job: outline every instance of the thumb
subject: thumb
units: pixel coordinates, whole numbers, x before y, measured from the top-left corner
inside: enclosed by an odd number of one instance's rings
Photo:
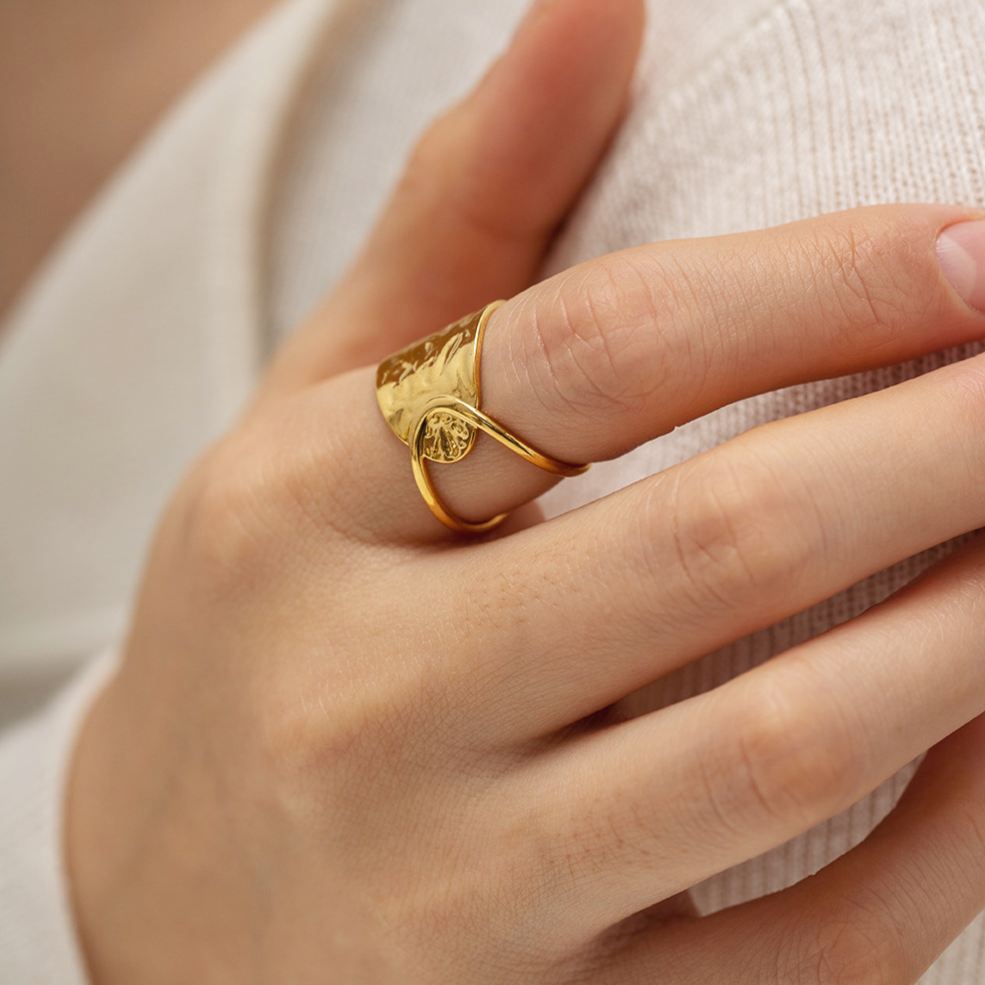
[[[643,0],[540,0],[528,13],[508,48],[471,95],[440,118],[423,137],[360,258],[333,293],[282,349],[272,366],[265,391],[291,390],[365,363],[375,362],[414,339],[435,330],[498,297],[511,295],[529,285],[555,230],[591,176],[622,115],[643,29]]]

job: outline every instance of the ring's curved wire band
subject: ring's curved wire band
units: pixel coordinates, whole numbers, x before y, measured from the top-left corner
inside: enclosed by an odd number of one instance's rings
[[[435,397],[428,404],[412,429],[411,452],[413,474],[421,495],[434,515],[449,527],[460,532],[479,533],[492,529],[507,518],[508,513],[499,514],[485,521],[474,523],[464,520],[450,512],[442,503],[431,482],[425,466],[425,442],[430,414],[443,413],[462,420],[492,437],[525,460],[548,472],[567,477],[583,474],[591,466],[569,464],[544,455],[504,428],[479,409],[456,397]]]
[[[568,476],[579,475],[590,467],[561,462],[534,449],[479,409],[481,348],[486,322],[503,301],[497,301],[383,360],[377,371],[377,400],[391,430],[411,449],[413,474],[421,495],[435,516],[453,530],[477,534],[493,528],[507,517],[505,513],[476,524],[457,517],[441,502],[428,475],[425,460],[446,463],[458,462],[472,450],[477,431],[485,432],[525,460],[553,474]]]

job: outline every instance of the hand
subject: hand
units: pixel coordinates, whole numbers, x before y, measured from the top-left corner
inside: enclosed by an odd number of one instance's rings
[[[503,530],[486,539],[464,540],[437,524],[415,491],[407,451],[387,429],[374,402],[374,362],[496,296],[518,295],[490,319],[483,356],[483,409],[538,447],[568,462],[606,458],[746,394],[899,361],[985,335],[985,317],[964,302],[941,272],[934,247],[941,230],[975,214],[943,205],[864,209],[759,233],[637,248],[588,263],[528,289],[551,235],[594,166],[622,110],[642,18],[638,1],[559,0],[536,13],[474,95],[430,131],[355,270],[279,356],[243,424],[201,460],[174,496],[152,551],[122,669],[95,707],[81,738],[68,807],[69,858],[81,935],[98,985],[171,981],[434,985],[912,982],[985,903],[985,729],[984,548],[976,541],[885,604],[712,692],[631,721],[619,719],[619,699],[704,653],[787,616],[910,554],[985,524],[984,362],[977,358],[880,393],[764,427],[572,514],[541,524],[530,502],[550,479],[488,441],[439,475],[442,497],[471,520],[518,508]],[[777,845],[845,807],[933,745],[904,801],[869,840],[810,880],[773,896],[702,919],[686,894],[699,880]]]

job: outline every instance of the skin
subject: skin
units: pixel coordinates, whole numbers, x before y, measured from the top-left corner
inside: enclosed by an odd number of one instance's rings
[[[197,463],[170,502],[149,561],[122,667],[87,719],[72,772],[67,815],[68,859],[81,938],[95,983],[331,982],[346,985],[733,983],[911,983],[985,904],[985,664],[985,548],[976,538],[891,600],[709,693],[630,721],[619,715],[619,700],[716,647],[795,612],[912,553],[985,525],[979,478],[985,468],[985,362],[977,357],[890,389],[764,427],[575,513],[542,524],[529,502],[550,480],[487,442],[440,476],[442,496],[467,517],[518,508],[506,527],[483,540],[457,538],[433,519],[414,490],[407,450],[388,431],[374,403],[372,365],[389,352],[497,296],[513,298],[489,322],[483,360],[484,409],[551,454],[570,462],[605,458],[746,394],[898,361],[985,336],[985,316],[958,297],[935,259],[939,231],[979,214],[949,206],[896,206],[852,211],[751,234],[633,248],[530,285],[549,240],[595,167],[622,114],[643,18],[637,0],[558,0],[536,10],[476,92],[425,135],[390,206],[350,275],[280,353],[241,424]],[[930,750],[900,805],[864,843],[801,885],[707,918],[695,913],[687,889],[837,813],[926,749]]]

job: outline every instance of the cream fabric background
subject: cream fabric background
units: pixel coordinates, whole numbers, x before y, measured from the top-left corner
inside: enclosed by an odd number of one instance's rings
[[[517,0],[488,4],[472,0],[293,0],[273,15],[177,112],[78,225],[12,316],[0,357],[0,683],[9,695],[46,687],[87,653],[119,638],[136,572],[159,505],[189,459],[230,421],[249,388],[263,353],[313,305],[350,258],[424,120],[470,84],[506,38],[522,6]],[[985,202],[985,7],[969,0],[731,0],[651,0],[649,39],[633,109],[607,163],[557,247],[550,268],[637,242],[754,228],[851,205],[900,200]],[[687,426],[549,496],[551,509],[562,510],[696,453],[758,423],[887,384],[964,354],[959,352],[861,378],[827,382],[750,400]],[[905,772],[861,804],[801,839],[708,882],[699,892],[704,905],[716,907],[789,884],[859,840],[891,806],[906,779]],[[705,689],[883,598],[939,551],[867,581],[829,603],[713,655],[676,677],[660,701]],[[57,872],[58,768],[29,790],[16,829],[0,807],[0,841],[46,857]],[[14,784],[68,743],[71,704],[32,725],[33,741],[0,742],[0,774]],[[969,985],[985,978],[985,933],[979,920],[924,979],[928,985]],[[31,948],[63,930],[36,917],[17,940],[24,976],[0,981],[31,981]],[[1,927],[17,925],[17,882],[0,883]],[[24,824],[33,810],[45,824]]]

